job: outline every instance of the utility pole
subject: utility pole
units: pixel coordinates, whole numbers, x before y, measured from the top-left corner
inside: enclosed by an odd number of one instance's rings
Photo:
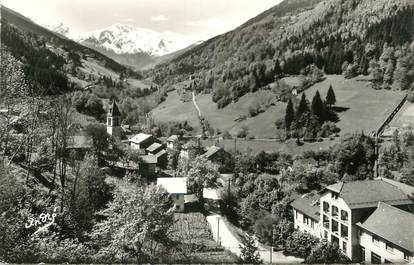
[[[231,179],[229,176],[228,181],[228,198],[230,198],[231,188]]]
[[[270,250],[270,264],[274,263],[272,261],[272,256],[273,252],[272,254],[273,250],[273,248],[271,245]]]
[[[217,215],[217,240],[219,244],[219,246],[221,246],[221,242],[219,234],[220,219],[219,215],[218,217]]]

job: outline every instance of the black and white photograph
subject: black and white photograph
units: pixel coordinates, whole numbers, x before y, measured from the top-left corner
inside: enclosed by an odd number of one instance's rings
[[[0,264],[330,264],[414,264],[414,0],[2,0],[0,42]]]

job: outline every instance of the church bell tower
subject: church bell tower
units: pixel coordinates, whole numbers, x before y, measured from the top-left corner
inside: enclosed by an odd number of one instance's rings
[[[122,135],[122,131],[120,122],[121,114],[115,100],[113,100],[109,108],[107,115],[107,133],[117,140],[121,140]]]

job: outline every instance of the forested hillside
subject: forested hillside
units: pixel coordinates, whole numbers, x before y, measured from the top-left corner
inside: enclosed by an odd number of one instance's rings
[[[212,39],[180,56],[168,64],[161,65],[148,73],[157,83],[169,87],[186,79],[192,74],[195,78],[195,90],[211,92],[213,100],[219,107],[223,107],[249,92],[253,92],[259,89],[267,89],[268,85],[285,76],[302,74],[308,76],[313,74],[311,65],[315,65],[327,74],[344,74],[348,79],[360,74],[371,75],[374,88],[410,89],[414,79],[414,2],[410,0],[398,0],[394,1],[382,0],[287,0],[230,32]]]
[[[36,86],[39,94],[46,95],[58,94],[74,90],[76,87],[80,87],[100,81],[103,85],[107,79],[114,79],[108,71],[118,75],[140,77],[139,74],[132,71],[126,67],[99,53],[91,49],[78,44],[46,29],[38,25],[21,15],[3,6],[1,9],[2,16],[1,33],[1,43],[14,57],[19,59],[23,64],[23,69],[27,79]],[[95,69],[89,69],[91,65],[85,65],[84,61],[96,63]],[[107,69],[107,71],[103,71],[97,68]]]

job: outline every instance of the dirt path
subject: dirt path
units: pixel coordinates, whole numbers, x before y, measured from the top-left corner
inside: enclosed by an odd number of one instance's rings
[[[192,100],[194,105],[198,112],[199,117],[202,117],[202,114],[200,109],[196,101],[196,99],[194,91],[192,93]]]

